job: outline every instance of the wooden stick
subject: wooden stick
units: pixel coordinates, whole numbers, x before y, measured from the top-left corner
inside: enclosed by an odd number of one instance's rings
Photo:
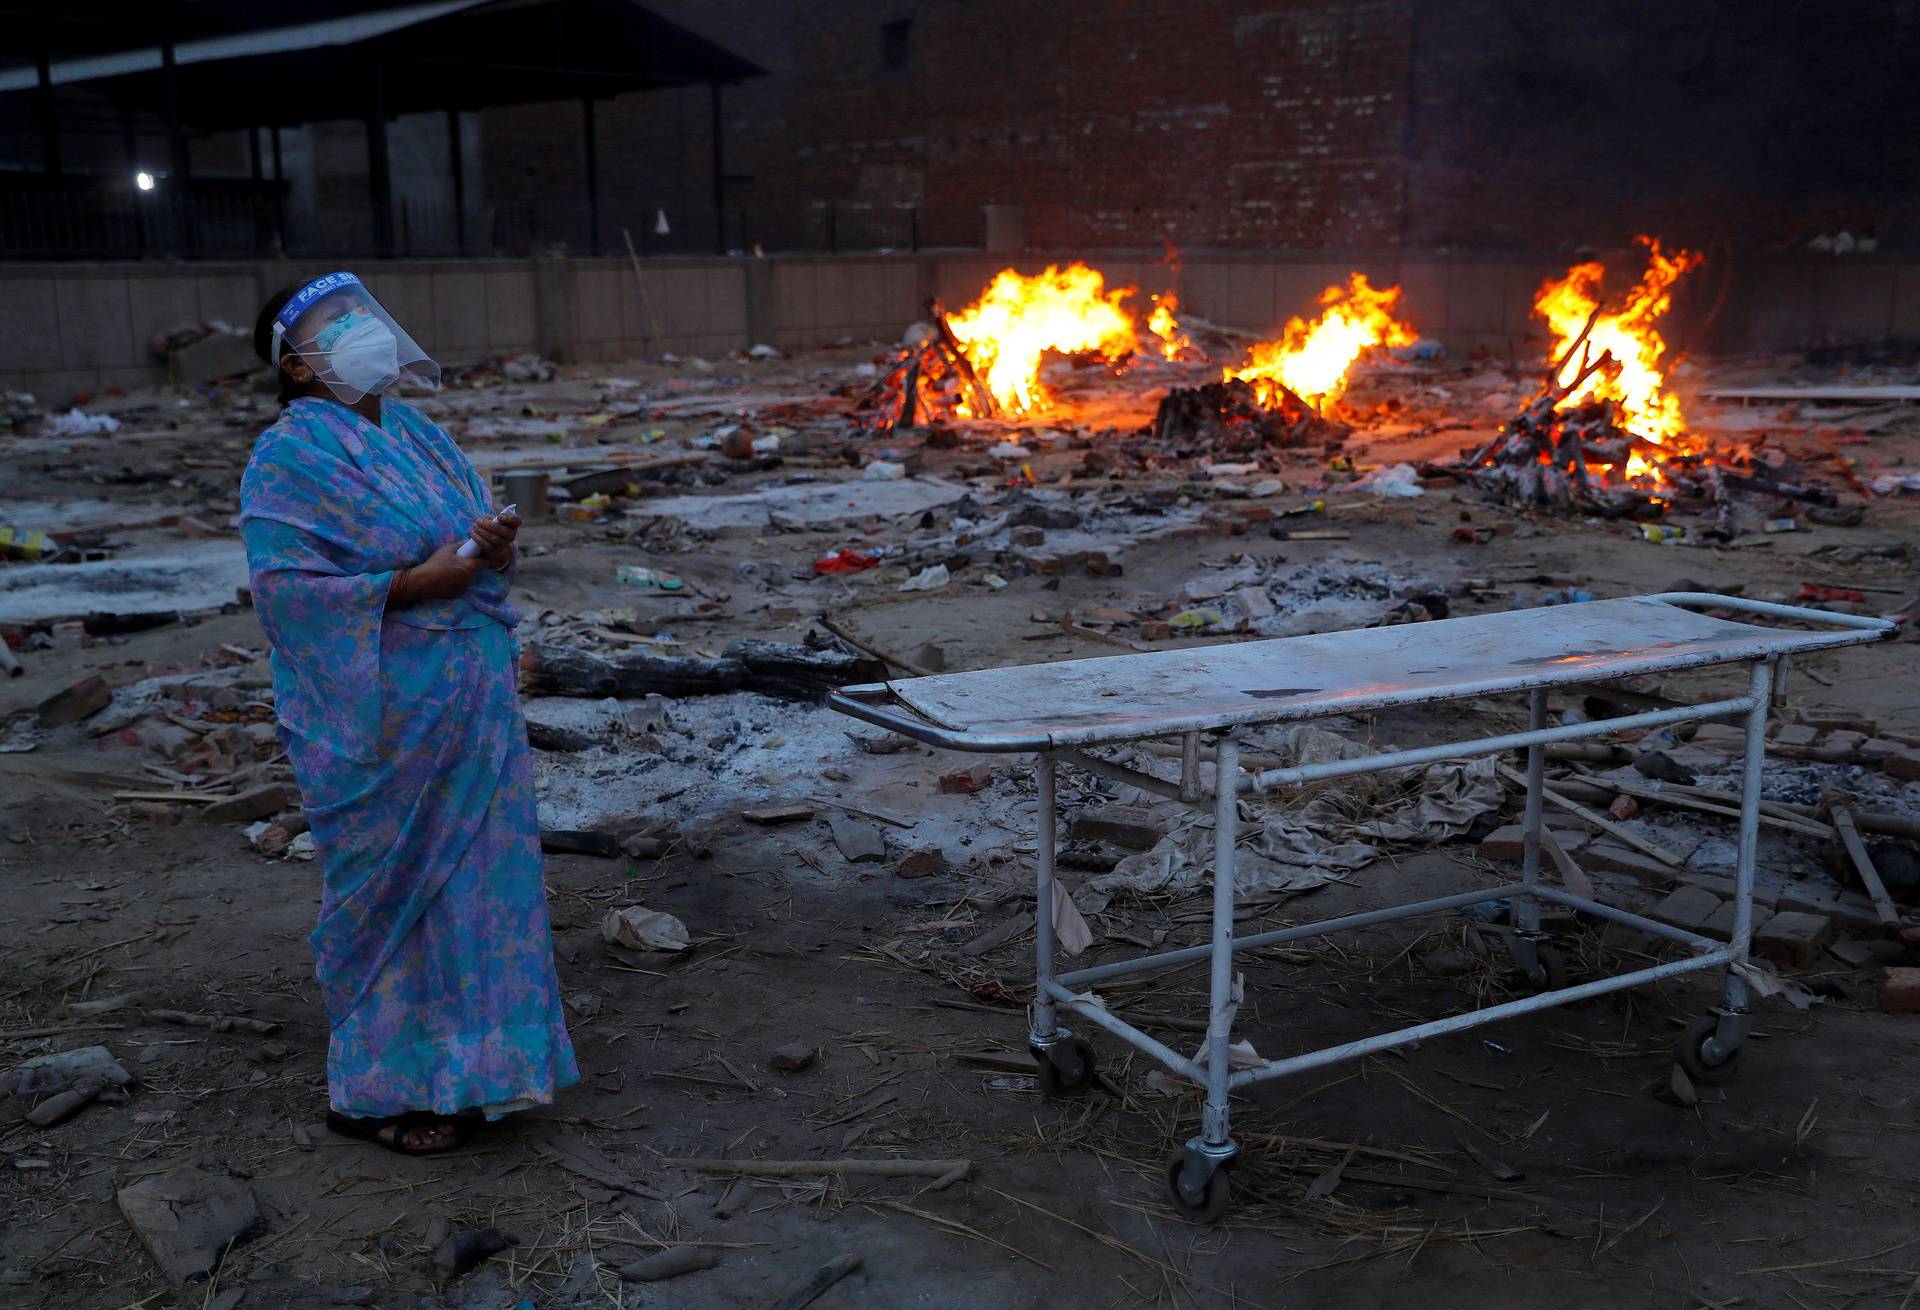
[[[715,1268],[720,1262],[720,1255],[715,1251],[694,1246],[679,1246],[664,1250],[633,1263],[617,1268],[616,1273],[623,1281],[644,1282],[664,1281],[689,1273]]]
[[[1703,812],[1738,818],[1742,813],[1737,806],[1724,805],[1701,799],[1694,795],[1676,790],[1646,788],[1618,782],[1604,782],[1599,785],[1635,798]],[[1757,817],[1761,823],[1830,840],[1835,837],[1833,827],[1806,818],[1781,816],[1767,811],[1763,804]]]
[[[278,1022],[239,1016],[202,1014],[169,1009],[149,1009],[145,1011],[147,1017],[156,1021],[223,1032],[238,1029],[259,1034],[267,1034],[277,1031],[280,1026]]]
[[[1901,925],[1901,919],[1874,864],[1865,848],[1852,814],[1846,806],[1836,804],[1830,808],[1831,817],[1850,858],[1875,907],[1876,914],[1884,926],[1897,933]]]
[[[1685,862],[1683,858],[1630,832],[1612,821],[1573,801],[1551,788],[1543,786],[1543,797],[1601,830],[1672,868],[1682,867]],[[1524,789],[1527,785],[1524,777],[1502,762],[1495,765],[1503,776]]]
[[[846,1175],[884,1177],[931,1177],[936,1180],[926,1190],[940,1190],[967,1177],[971,1169],[971,1160],[893,1159],[871,1160],[847,1159],[814,1161],[731,1160],[663,1157],[664,1164],[706,1173],[762,1177],[802,1177],[824,1175]]]
[[[776,1303],[774,1310],[803,1310],[832,1286],[862,1266],[864,1260],[858,1254],[847,1253],[816,1269],[807,1280]]]
[[[917,350],[911,357],[902,384],[903,394],[902,405],[888,429],[888,438],[894,437],[901,426],[914,426],[919,400],[918,388],[923,354]]]
[[[639,260],[629,230],[623,226],[622,233],[629,255],[638,293],[648,324],[648,336],[644,344],[649,349],[659,335],[656,320],[647,294]]]
[[[232,793],[216,793],[177,791],[166,792],[130,790],[113,792],[113,799],[120,801],[130,801],[209,804],[234,798]]]
[[[1064,632],[1093,641],[1136,652],[1140,652],[1150,649],[1146,645],[1118,637],[1077,623],[1069,619],[1062,619],[1061,626]]]
[[[1342,1174],[1346,1180],[1391,1188],[1402,1188],[1439,1193],[1454,1193],[1480,1197],[1490,1200],[1508,1200],[1533,1202],[1539,1199],[1536,1195],[1518,1189],[1489,1187],[1459,1179],[1426,1179],[1366,1171],[1358,1171],[1348,1168]],[[1325,1167],[1319,1164],[1296,1164],[1264,1159],[1262,1165],[1270,1165],[1296,1173],[1323,1173]]]
[[[1587,875],[1559,843],[1552,829],[1543,823],[1540,836],[1541,848],[1546,852],[1559,873],[1562,881],[1567,890],[1588,900],[1596,899],[1595,889]]]
[[[860,817],[869,819],[902,829],[909,830],[915,826],[914,822],[879,812],[853,806],[837,800],[820,796],[808,796],[808,803],[835,809]]]
[[[930,299],[925,305],[931,315],[941,342],[980,407],[974,417],[984,418],[998,416],[998,405],[991,392],[981,383],[962,345],[954,334],[938,301]]]
[[[1585,344],[1601,312],[1602,304],[1596,303],[1585,324],[1580,332],[1559,358],[1551,362],[1542,389],[1542,394],[1553,385],[1562,369]]]
[[[510,471],[524,469],[598,465],[610,465],[640,471],[709,462],[712,457],[705,451],[653,457],[611,448],[607,451],[578,450],[548,454],[527,453],[524,458],[514,452],[512,461],[490,464],[490,471]]]
[[[829,613],[823,611],[819,619],[820,625],[858,650],[873,657],[916,676],[932,676],[932,671],[869,644],[857,636]]]

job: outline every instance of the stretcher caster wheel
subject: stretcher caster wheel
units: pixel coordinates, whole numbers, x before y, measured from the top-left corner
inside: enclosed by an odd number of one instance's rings
[[[1527,982],[1539,992],[1559,990],[1567,985],[1569,969],[1565,956],[1557,947],[1545,944],[1535,946],[1536,964],[1533,970],[1525,975]]]
[[[1210,1224],[1219,1220],[1231,1205],[1231,1188],[1228,1168],[1222,1163],[1207,1162],[1204,1182],[1196,1186],[1189,1174],[1189,1151],[1182,1147],[1172,1154],[1167,1165],[1168,1197],[1175,1211],[1184,1219],[1194,1224]]]
[[[1091,1088],[1095,1079],[1096,1057],[1090,1044],[1080,1037],[1069,1037],[1044,1049],[1034,1051],[1040,1088],[1050,1098],[1074,1097],[1083,1094]]]
[[[1709,1084],[1725,1080],[1735,1073],[1742,1047],[1738,1046],[1722,1051],[1717,1040],[1713,1044],[1713,1052],[1709,1054],[1708,1041],[1716,1037],[1720,1023],[1718,1016],[1707,1016],[1690,1025],[1678,1042],[1675,1053],[1677,1062],[1694,1082]]]

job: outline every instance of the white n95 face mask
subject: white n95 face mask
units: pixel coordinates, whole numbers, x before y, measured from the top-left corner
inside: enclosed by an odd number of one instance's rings
[[[288,349],[302,358],[331,396],[347,405],[401,386],[435,389],[439,386],[440,368],[352,272],[341,271],[317,277],[297,290],[276,313],[271,355],[276,360]]]
[[[380,393],[400,377],[397,339],[385,323],[376,318],[367,317],[341,334],[326,354],[331,373],[343,385],[364,395]]]

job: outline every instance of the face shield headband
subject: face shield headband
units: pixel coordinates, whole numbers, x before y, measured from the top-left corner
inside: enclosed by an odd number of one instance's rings
[[[275,315],[270,353],[277,362],[287,350],[299,356],[336,398],[349,405],[370,394],[379,394],[403,378],[431,390],[439,385],[439,367],[372,296],[355,273],[342,271],[317,277],[297,290]]]

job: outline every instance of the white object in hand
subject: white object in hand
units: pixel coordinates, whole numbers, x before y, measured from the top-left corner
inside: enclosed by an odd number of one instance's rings
[[[476,541],[470,537],[461,544],[456,553],[460,558],[472,558],[481,555],[484,548]],[[497,521],[499,517],[517,511],[517,505],[511,504],[495,512],[491,517]]]

